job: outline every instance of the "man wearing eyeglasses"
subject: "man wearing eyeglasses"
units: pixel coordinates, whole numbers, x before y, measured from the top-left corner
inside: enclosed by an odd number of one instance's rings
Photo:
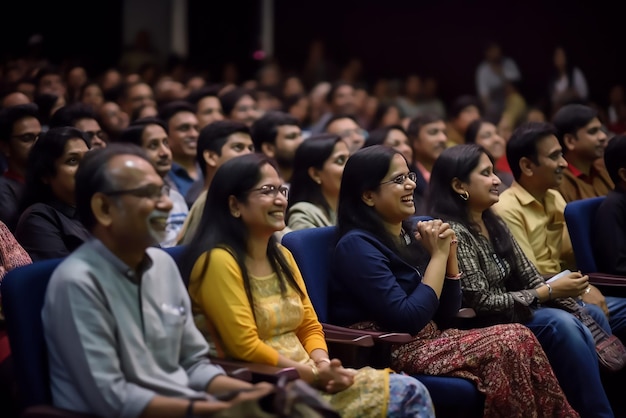
[[[48,285],[42,315],[48,353],[53,404],[58,408],[106,417],[207,416],[243,400],[260,397],[268,393],[272,387],[265,383],[255,385],[226,376],[221,367],[212,364],[208,358],[208,344],[194,324],[188,294],[174,260],[161,249],[150,248],[163,239],[167,215],[172,207],[165,184],[144,152],[135,145],[115,143],[105,149],[87,153],[76,173],[76,210],[81,221],[94,237],[73,252],[55,270]],[[213,395],[241,389],[248,391],[229,401],[218,401]]]
[[[108,139],[99,122],[98,117],[91,107],[82,103],[73,103],[57,110],[51,119],[49,124],[50,128],[70,126],[85,132],[90,142],[90,149],[103,148],[107,146]]]
[[[38,109],[35,104],[24,104],[6,108],[0,111],[0,149],[6,160],[8,168],[0,177],[0,219],[13,233],[19,217],[18,207],[25,181],[25,175],[27,167],[28,156],[33,145],[39,137],[42,128],[39,118]]]
[[[351,155],[352,154],[362,148],[368,136],[368,132],[364,129],[360,127],[355,117],[347,114],[342,114],[331,117],[325,127],[325,132],[338,135],[347,143]]]

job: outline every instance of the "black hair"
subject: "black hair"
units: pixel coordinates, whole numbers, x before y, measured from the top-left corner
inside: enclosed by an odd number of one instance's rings
[[[470,230],[476,237],[480,232],[480,227],[470,219],[467,201],[461,198],[452,187],[452,182],[456,178],[463,182],[469,182],[471,172],[478,166],[480,159],[483,154],[487,155],[493,164],[493,157],[481,146],[474,144],[462,144],[444,150],[434,163],[429,184],[426,203],[427,213],[436,218],[440,218],[446,222],[453,221],[460,223]],[[482,217],[496,252],[500,256],[513,264],[513,243],[507,228],[497,215],[489,208],[482,213]]]
[[[287,113],[279,111],[267,111],[263,116],[254,122],[251,128],[251,134],[255,149],[260,150],[263,143],[275,144],[277,134],[280,126],[290,125],[299,126],[297,119],[291,115]]]
[[[15,122],[26,117],[32,117],[39,120],[39,114],[37,105],[33,103],[17,105],[0,110],[0,141],[6,141],[8,142],[13,132],[13,129]]]
[[[50,128],[69,126],[74,126],[80,119],[92,119],[98,121],[99,125],[99,119],[92,107],[80,102],[76,102],[59,108],[50,119],[49,124]]]
[[[406,131],[407,135],[412,142],[419,137],[419,134],[422,127],[428,124],[440,121],[445,121],[442,117],[434,113],[430,112],[426,112],[418,115],[412,118],[409,123],[408,127]]]
[[[618,173],[620,169],[626,167],[626,135],[615,135],[608,143],[604,153],[604,158],[606,169],[616,187],[623,182]]]
[[[261,168],[268,164],[277,169],[270,158],[258,153],[253,153],[236,157],[226,162],[218,168],[208,191],[205,206],[200,223],[192,239],[181,257],[181,272],[184,280],[188,282],[192,269],[201,255],[216,248],[224,249],[234,256],[242,273],[244,286],[250,305],[253,311],[253,297],[250,286],[250,279],[245,262],[249,233],[243,219],[232,216],[229,205],[229,199],[234,196],[238,201],[243,202],[248,200],[250,192],[261,179]],[[273,234],[269,241],[266,254],[272,268],[276,272],[279,279],[281,293],[285,294],[288,285],[302,295],[303,291],[296,282],[294,274],[282,252],[278,246],[276,238]],[[210,258],[207,256],[202,267],[204,280],[211,280],[204,273],[209,268]]]
[[[525,157],[531,160],[533,163],[538,164],[537,144],[542,140],[547,137],[555,134],[556,132],[552,124],[539,122],[526,122],[514,130],[506,146],[506,157],[512,173],[517,182],[520,178],[522,173],[518,162]]]
[[[183,100],[176,100],[174,101],[168,102],[158,108],[158,117],[168,126],[171,118],[180,112],[189,112],[195,115],[196,111],[195,106],[188,102]],[[169,128],[168,131],[169,134]]]
[[[325,162],[332,154],[335,146],[341,139],[338,135],[321,133],[311,136],[296,149],[294,160],[294,170],[292,174],[289,192],[289,198],[288,209],[298,202],[309,202],[319,207],[329,216],[331,209],[322,192],[321,186],[312,179],[308,172],[309,168],[313,167],[319,170],[323,169]]]
[[[54,199],[54,195],[50,185],[44,182],[45,178],[55,177],[56,173],[55,161],[61,157],[65,151],[66,144],[71,140],[78,139],[82,139],[88,148],[91,146],[89,140],[84,132],[72,127],[57,127],[49,130],[40,137],[32,147],[29,153],[25,184],[23,194],[20,203],[20,212],[22,212],[34,203],[43,202],[48,202]]]
[[[383,145],[387,137],[392,130],[396,130],[401,131],[404,135],[408,136],[406,131],[402,125],[392,125],[380,128],[370,131],[368,136],[363,146],[363,148],[375,145]]]
[[[96,149],[87,153],[83,158],[75,174],[75,179],[76,213],[78,218],[88,231],[92,231],[97,222],[92,210],[91,203],[92,198],[96,193],[110,191],[116,187],[112,179],[108,174],[108,166],[110,161],[117,156],[124,155],[133,155],[142,158],[153,166],[153,164],[141,147],[130,143],[113,143],[104,148]]]
[[[206,163],[203,155],[205,151],[212,151],[221,157],[222,148],[227,141],[228,137],[235,133],[241,133],[250,135],[250,129],[244,124],[238,121],[226,120],[217,121],[206,126],[200,131],[197,142],[196,160],[200,167],[203,175],[206,175]]]
[[[597,117],[597,112],[592,108],[588,106],[580,104],[569,104],[561,107],[554,115],[552,119],[552,122],[556,129],[556,135],[565,153],[566,148],[564,142],[564,138],[567,133],[575,136],[578,130],[584,127]]]
[[[256,102],[256,96],[253,90],[240,87],[241,88],[236,88],[225,93],[220,96],[219,97],[222,107],[224,115],[230,117],[231,112],[233,111],[236,105],[241,99],[243,97],[247,95],[254,99]]]

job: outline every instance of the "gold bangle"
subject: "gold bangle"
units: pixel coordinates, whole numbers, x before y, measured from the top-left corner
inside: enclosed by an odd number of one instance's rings
[[[552,298],[552,288],[550,284],[549,283],[545,283],[545,284],[548,288],[549,293],[548,294],[548,300],[549,302]]]
[[[315,365],[317,366],[321,363],[323,362],[326,363],[330,365],[331,362],[330,359],[326,358],[321,358],[316,361],[315,360]]]
[[[313,384],[315,387],[319,382],[319,372],[318,368],[314,365],[311,365],[311,369],[314,377]]]

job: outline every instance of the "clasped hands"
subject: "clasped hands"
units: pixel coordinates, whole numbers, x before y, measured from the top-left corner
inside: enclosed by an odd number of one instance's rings
[[[344,368],[340,360],[338,359],[333,359],[328,362],[322,362],[317,366],[319,374],[319,382],[318,384],[319,388],[330,394],[341,392],[351,386],[354,382],[354,377],[356,374],[356,370],[349,368]]]
[[[456,251],[456,248],[458,241],[455,233],[448,223],[446,223],[439,219],[435,219],[433,220],[417,222],[417,230],[415,233],[415,238],[420,241],[422,244],[431,255],[436,251],[440,251],[447,254],[452,250]]]

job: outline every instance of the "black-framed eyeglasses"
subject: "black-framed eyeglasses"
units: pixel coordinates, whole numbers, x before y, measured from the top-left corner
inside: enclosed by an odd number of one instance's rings
[[[253,189],[252,188],[251,192],[260,192],[261,194],[275,198],[277,197],[278,193],[282,194],[285,198],[289,198],[288,197],[289,188],[285,186],[281,186],[277,187],[273,185],[265,185],[259,188]]]
[[[103,192],[106,196],[115,196],[127,194],[142,198],[148,198],[156,201],[160,199],[161,197],[170,195],[170,186],[166,185],[158,186],[153,184],[149,184],[138,188],[123,190],[118,190]]]
[[[41,134],[42,133],[24,133],[26,134],[16,135],[12,135],[11,138],[16,139],[21,142],[24,143],[32,143],[36,142],[39,138]]]
[[[107,136],[105,132],[101,130],[97,131],[84,131],[90,142],[91,141],[92,141],[94,137],[97,137],[102,140],[106,140],[107,138]]]
[[[398,176],[391,180],[380,183],[380,185],[388,184],[390,183],[394,183],[399,185],[403,185],[408,177],[411,181],[415,183],[417,178],[416,173],[414,172],[410,172],[407,174],[402,174]]]

